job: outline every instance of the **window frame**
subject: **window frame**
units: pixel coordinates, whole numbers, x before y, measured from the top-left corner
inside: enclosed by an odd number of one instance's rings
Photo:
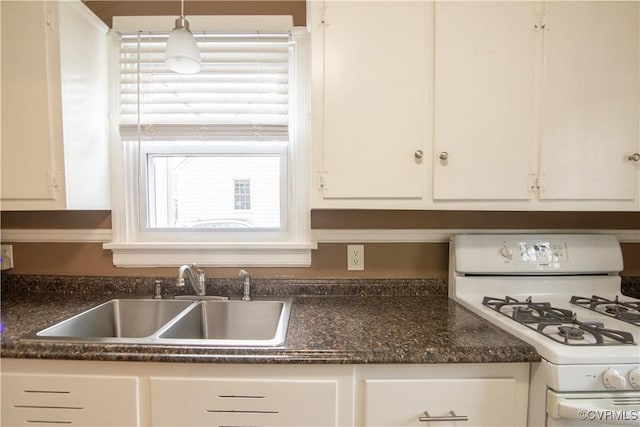
[[[317,243],[311,241],[310,222],[310,134],[309,130],[310,94],[310,40],[306,28],[292,28],[295,44],[289,82],[290,90],[289,140],[285,157],[286,180],[281,183],[287,186],[286,197],[281,197],[287,208],[280,211],[286,225],[279,231],[236,229],[232,231],[190,230],[149,231],[141,227],[140,218],[146,214],[140,206],[141,186],[146,173],[143,167],[143,152],[136,142],[122,141],[119,136],[118,122],[119,112],[118,74],[119,54],[119,40],[115,32],[139,26],[146,30],[172,29],[174,17],[123,17],[121,23],[115,18],[111,38],[110,70],[111,110],[112,196],[112,242],[104,244],[104,248],[113,251],[113,265],[125,267],[147,267],[174,266],[195,262],[203,266],[228,266],[307,267],[311,265],[311,251],[317,248]],[[189,16],[193,32],[201,28],[240,27],[250,25],[281,26],[284,18],[290,20],[291,17]]]

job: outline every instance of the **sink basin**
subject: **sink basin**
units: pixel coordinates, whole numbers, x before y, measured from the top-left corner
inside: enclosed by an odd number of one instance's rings
[[[244,345],[253,345],[274,346],[283,344],[285,339],[290,311],[290,301],[271,301],[260,300],[256,301],[205,301],[198,304],[159,333],[158,337],[162,340],[170,341],[175,340],[187,340],[195,344],[201,344],[204,340],[210,344],[235,346]]]
[[[50,341],[59,342],[104,343],[193,346],[278,346],[285,342],[291,305],[291,299],[280,300],[228,301],[218,299],[210,300],[114,299],[42,330],[21,337],[21,341],[42,342]]]
[[[38,337],[89,338],[131,338],[148,337],[188,307],[192,305],[193,301],[124,299],[115,299],[81,313],[71,318],[43,330],[35,334]]]

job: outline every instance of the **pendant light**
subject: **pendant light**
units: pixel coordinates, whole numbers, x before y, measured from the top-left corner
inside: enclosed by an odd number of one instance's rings
[[[170,34],[165,51],[165,64],[171,71],[182,74],[193,74],[198,73],[201,69],[200,53],[197,44],[193,35],[189,29],[189,24],[184,15],[184,0],[181,0],[181,13],[179,18],[175,22],[175,27]]]

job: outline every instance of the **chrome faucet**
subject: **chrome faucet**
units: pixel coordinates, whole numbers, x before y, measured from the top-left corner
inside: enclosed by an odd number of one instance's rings
[[[242,300],[245,301],[251,301],[250,292],[250,281],[251,277],[249,273],[248,272],[244,270],[240,270],[239,273],[239,277],[243,278],[244,290]]]
[[[205,273],[194,264],[190,265],[182,265],[179,269],[176,284],[179,287],[184,287],[185,283],[185,275],[196,295],[200,296],[204,296],[206,294],[205,283]]]

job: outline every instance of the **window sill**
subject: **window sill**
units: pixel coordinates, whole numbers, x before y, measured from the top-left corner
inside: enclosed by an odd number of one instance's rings
[[[311,251],[317,248],[317,243],[308,242],[292,243],[159,243],[112,243],[104,243],[103,248],[113,251],[113,264],[119,267],[162,267],[196,263],[200,266],[208,267],[309,267],[311,263]]]

